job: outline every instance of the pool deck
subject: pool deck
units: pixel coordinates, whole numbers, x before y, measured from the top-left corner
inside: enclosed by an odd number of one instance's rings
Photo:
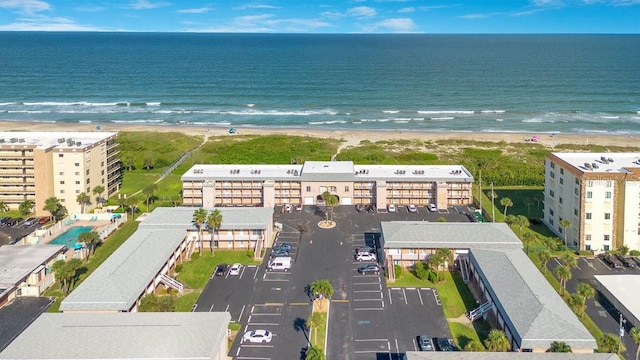
[[[101,239],[103,240],[110,234],[116,230],[122,224],[128,220],[126,214],[121,214],[120,218],[112,219],[110,213],[104,214],[74,214],[58,222],[54,225],[46,229],[41,229],[36,231],[30,241],[28,239],[27,243],[43,244],[47,244],[64,232],[73,227],[91,227],[99,234]]]

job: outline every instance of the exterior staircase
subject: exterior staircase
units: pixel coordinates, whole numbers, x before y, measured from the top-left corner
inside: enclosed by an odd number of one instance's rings
[[[472,322],[481,317],[492,307],[492,302],[493,301],[489,300],[478,307],[472,310],[467,313],[467,316]]]
[[[470,274],[469,270],[468,257],[459,255],[458,258],[458,263],[459,263],[462,276],[464,282],[467,283],[470,279]]]
[[[178,281],[171,277],[163,273],[160,277],[161,282],[167,286],[172,288],[182,293],[184,289],[184,285]]]

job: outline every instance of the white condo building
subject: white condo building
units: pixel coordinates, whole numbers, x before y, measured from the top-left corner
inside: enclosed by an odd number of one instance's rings
[[[545,160],[545,185],[544,198],[545,208],[543,221],[564,241],[565,237],[569,247],[580,250],[591,250],[597,252],[612,250],[624,245],[631,249],[640,249],[640,153],[550,153]],[[565,229],[561,225],[562,219],[570,221],[571,226]]]

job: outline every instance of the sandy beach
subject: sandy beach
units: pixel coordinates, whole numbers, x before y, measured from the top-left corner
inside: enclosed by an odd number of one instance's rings
[[[601,134],[556,134],[552,136],[548,134],[525,133],[451,132],[394,131],[358,130],[328,130],[293,128],[252,128],[236,128],[237,134],[250,135],[267,135],[271,134],[303,136],[340,139],[346,142],[342,146],[351,146],[356,145],[365,140],[373,142],[385,140],[409,140],[416,139],[425,141],[434,140],[464,140],[518,143],[526,143],[525,139],[539,135],[539,143],[551,148],[559,144],[579,144],[586,145],[591,144],[607,146],[640,146],[639,138],[634,136]],[[128,124],[120,124],[100,123],[101,131],[111,132],[124,131],[142,131],[179,132],[190,135],[223,136],[229,136],[228,128],[178,125],[161,126]],[[0,121],[0,131],[96,131],[96,124],[88,123],[57,123]]]

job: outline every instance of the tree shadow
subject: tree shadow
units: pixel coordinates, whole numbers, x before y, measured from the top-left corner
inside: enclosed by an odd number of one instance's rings
[[[308,344],[310,340],[308,334],[308,326],[306,321],[307,320],[302,318],[298,317],[293,321],[293,327],[296,332],[298,332],[302,331],[304,335],[307,342]]]
[[[464,349],[469,342],[473,341],[474,340],[468,337],[469,336],[464,335],[460,334],[462,335],[457,336],[456,341],[460,348],[463,349]]]

